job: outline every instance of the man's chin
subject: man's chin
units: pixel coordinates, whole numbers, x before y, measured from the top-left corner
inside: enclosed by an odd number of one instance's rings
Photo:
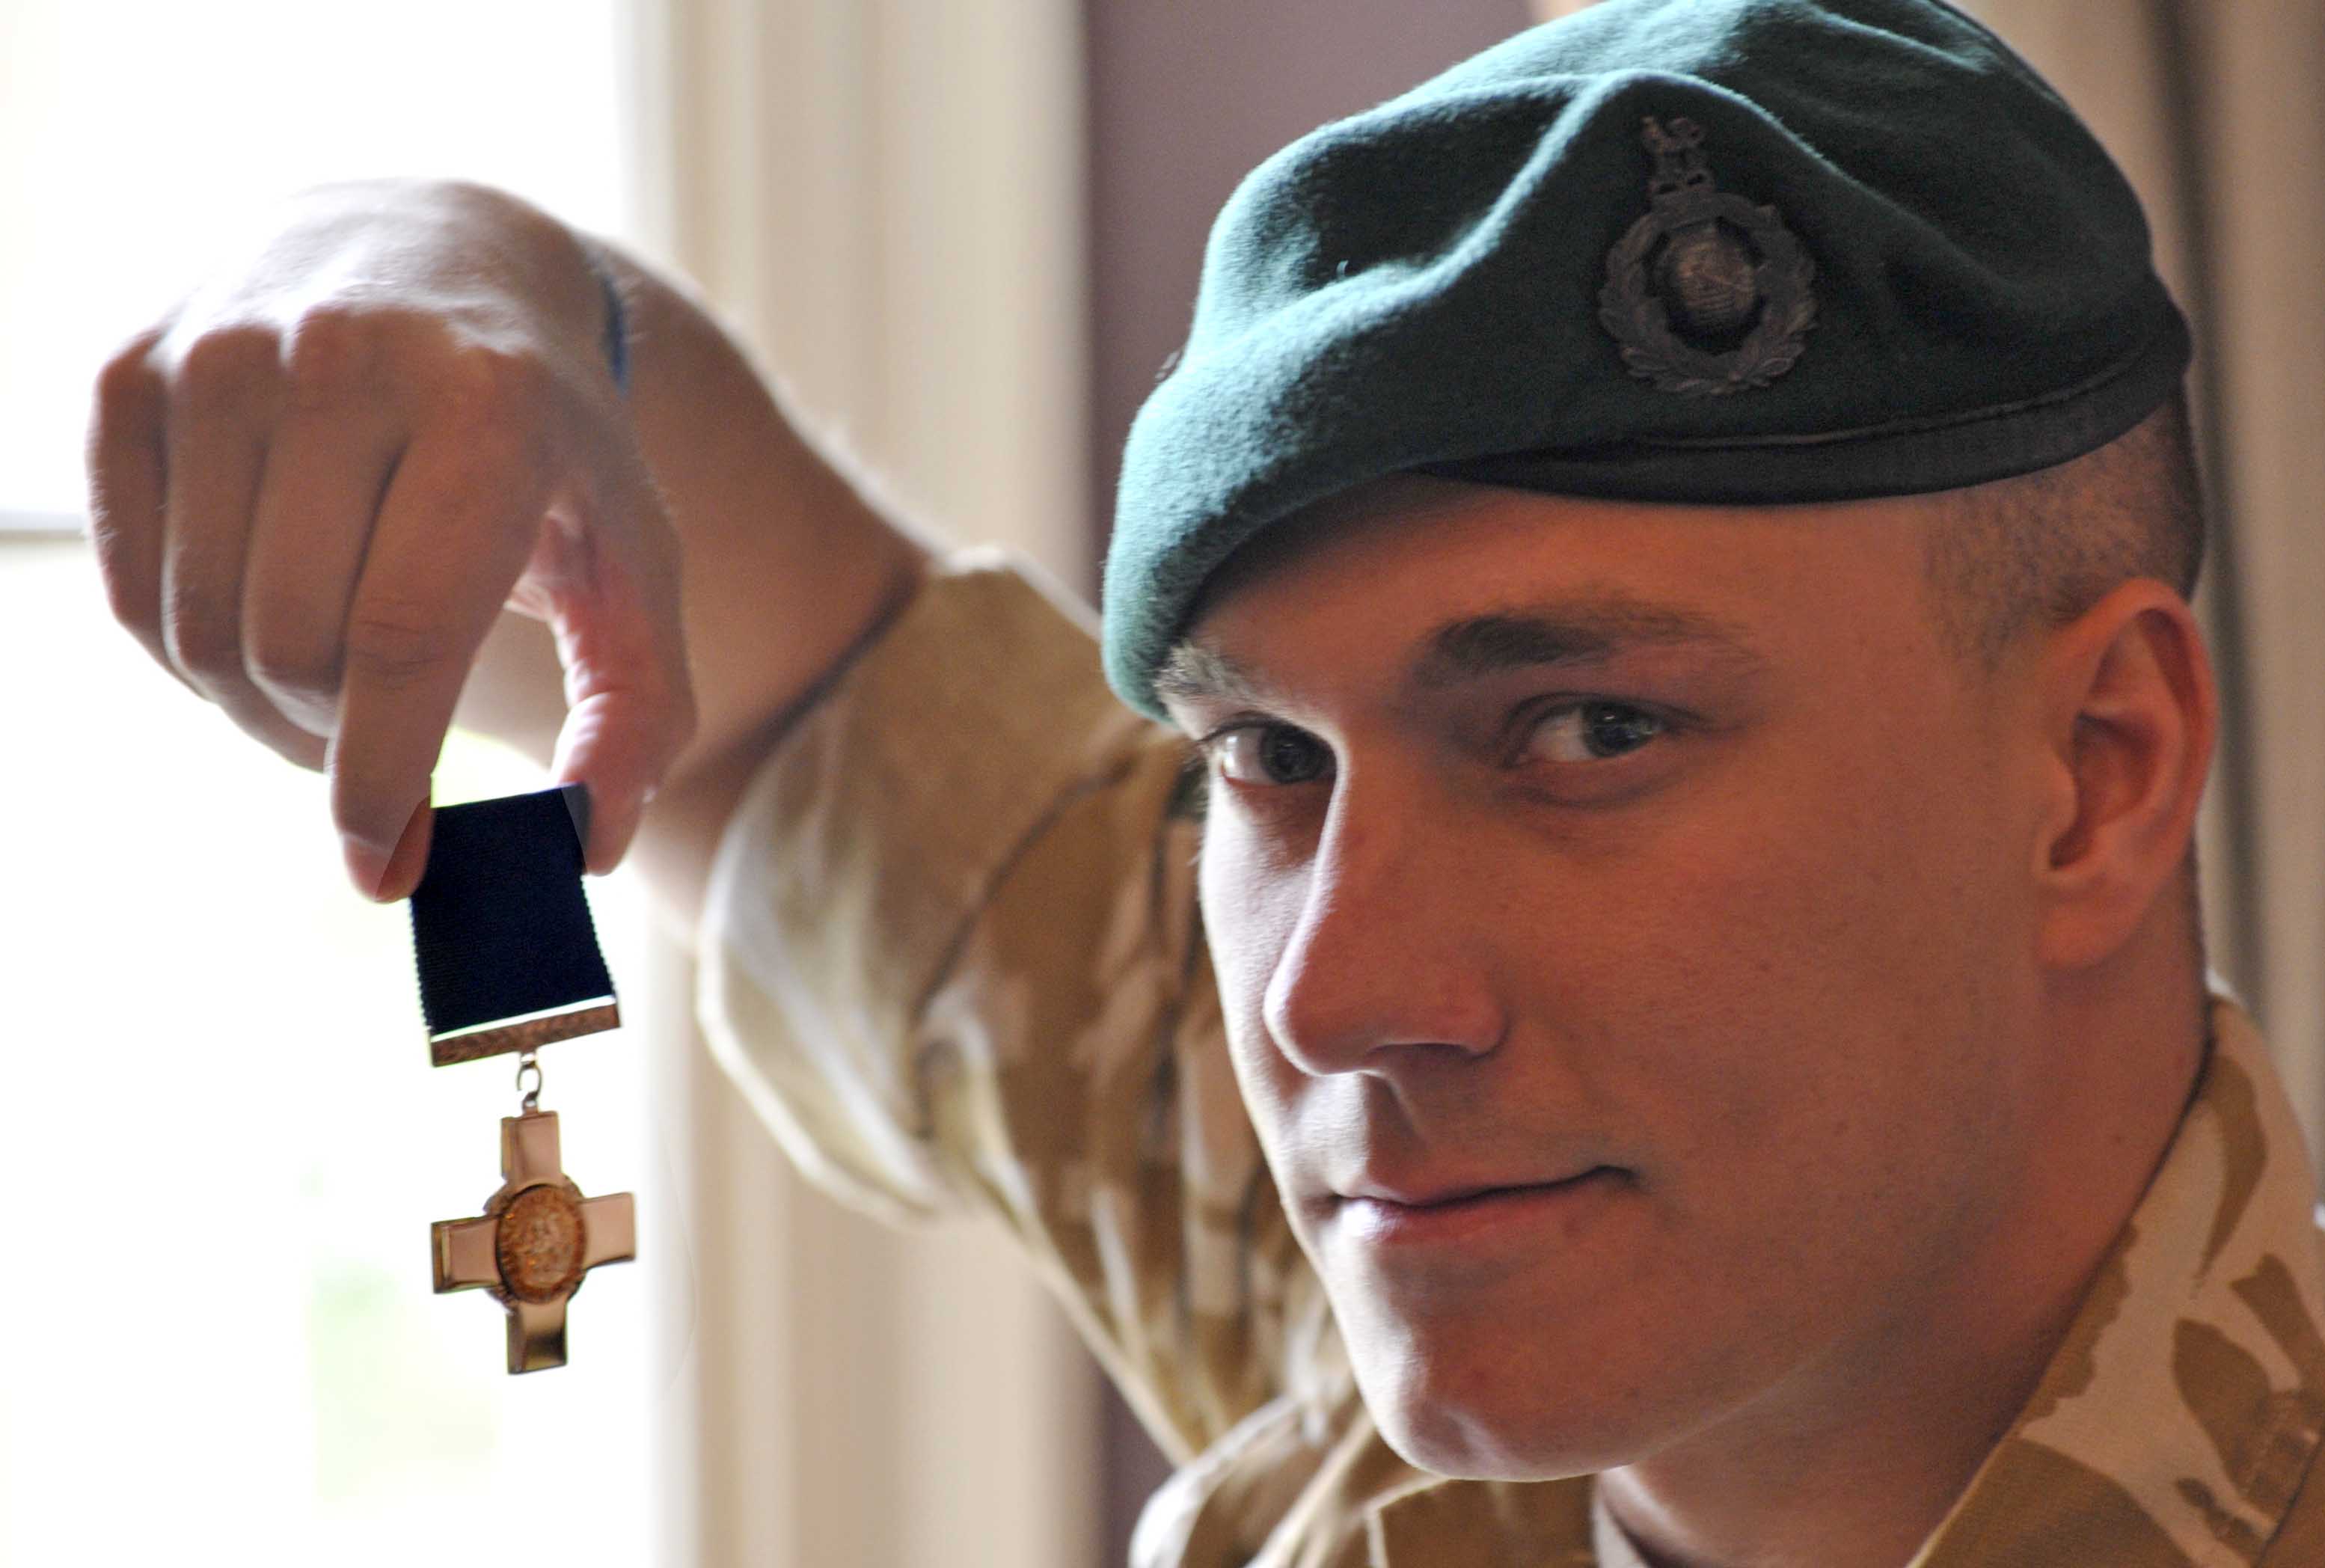
[[[1496,1418],[1492,1413],[1452,1412],[1439,1408],[1376,1410],[1375,1414],[1383,1439],[1398,1455],[1422,1471],[1451,1479],[1520,1482],[1547,1481],[1595,1473],[1630,1461],[1635,1455],[1598,1442],[1596,1433],[1546,1432]]]
[[[1644,1429],[1635,1411],[1607,1395],[1627,1380],[1619,1368],[1604,1368],[1587,1387],[1579,1376],[1542,1379],[1514,1371],[1507,1356],[1479,1355],[1461,1362],[1416,1353],[1420,1347],[1410,1344],[1376,1356],[1352,1350],[1357,1382],[1385,1442],[1405,1461],[1433,1473],[1468,1480],[1541,1481],[1588,1474],[1636,1461],[1662,1445],[1663,1431]]]

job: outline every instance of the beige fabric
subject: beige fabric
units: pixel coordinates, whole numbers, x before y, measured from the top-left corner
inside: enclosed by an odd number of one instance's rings
[[[720,846],[706,914],[698,1008],[715,1050],[795,1160],[839,1198],[896,1220],[980,1209],[1001,1217],[1181,1470],[1150,1506],[1133,1549],[1136,1563],[1198,1568],[1510,1568],[1595,1562],[1590,1484],[1452,1481],[1414,1470],[1385,1445],[1360,1403],[1320,1285],[1292,1240],[1234,1085],[1192,894],[1195,825],[1172,809],[1181,792],[1183,743],[1118,707],[1102,683],[1087,614],[995,552],[957,556],[754,778]],[[2312,1468],[2325,1421],[2325,1274],[2296,1126],[2250,1020],[2218,1000],[2210,1064],[2169,1155],[2027,1408],[1913,1568],[2023,1568],[2073,1563],[2220,1568],[2295,1561],[2269,1552]],[[2303,1514],[2325,1512],[2325,1489],[2311,1489]]]

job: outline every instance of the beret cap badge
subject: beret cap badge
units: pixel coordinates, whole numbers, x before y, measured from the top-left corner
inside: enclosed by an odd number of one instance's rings
[[[1628,371],[1661,391],[1692,396],[1720,395],[1769,385],[1799,360],[1816,312],[1812,262],[1774,209],[1717,190],[1702,151],[1703,129],[1690,119],[1674,116],[1667,127],[1650,116],[1644,119],[1642,141],[1656,160],[1648,185],[1651,205],[1608,252],[1598,319],[1616,341]]]

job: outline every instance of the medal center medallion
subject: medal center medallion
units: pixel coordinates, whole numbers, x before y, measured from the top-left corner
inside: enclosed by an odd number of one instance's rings
[[[553,1185],[535,1185],[518,1193],[500,1217],[496,1244],[496,1260],[505,1286],[517,1300],[538,1303],[552,1301],[570,1294],[582,1276],[585,1231],[579,1206],[570,1193]]]

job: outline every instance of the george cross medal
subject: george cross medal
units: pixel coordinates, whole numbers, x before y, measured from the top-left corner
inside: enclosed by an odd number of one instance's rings
[[[431,1229],[436,1293],[483,1287],[507,1314],[507,1369],[513,1374],[565,1365],[566,1305],[591,1267],[635,1258],[635,1206],[628,1192],[587,1199],[561,1170],[557,1115],[538,1109],[541,1077],[534,1053],[546,1044],[619,1025],[618,1002],[597,942],[581,879],[588,818],[587,787],[577,784],[436,810],[427,867],[410,900],[421,1002],[432,1064],[439,1066],[519,1053],[520,1112],[501,1121],[502,1184],[478,1218],[437,1221]]]
[[[635,1259],[635,1218],[632,1194],[622,1193],[587,1199],[561,1172],[556,1113],[529,1109],[501,1121],[504,1186],[488,1200],[482,1218],[438,1221],[431,1227],[437,1294],[482,1286],[499,1301],[507,1313],[507,1363],[512,1374],[565,1365],[566,1305],[588,1270],[600,1264]]]

